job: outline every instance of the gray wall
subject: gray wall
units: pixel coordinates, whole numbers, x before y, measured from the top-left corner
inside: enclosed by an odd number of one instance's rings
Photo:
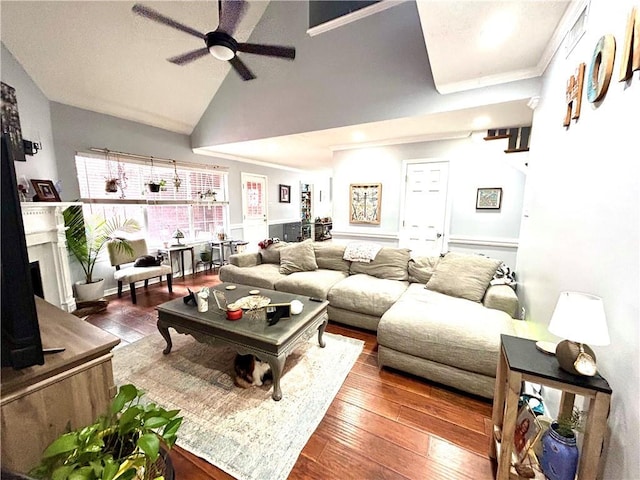
[[[253,42],[260,42],[293,45],[297,48],[296,58],[293,62],[250,55],[242,57],[257,76],[256,80],[244,82],[235,74],[228,75],[192,134],[192,145],[197,147],[304,132],[463,108],[531,97],[539,93],[539,78],[442,96],[435,90],[415,2],[406,2],[347,25],[313,37],[306,35],[307,1],[272,1],[249,39]]]
[[[562,45],[543,78],[543,89],[540,103],[534,114],[530,159],[517,271],[524,288],[520,289],[534,336],[558,340],[548,333],[547,327],[560,292],[565,290],[587,292],[603,298],[611,342],[610,346],[594,347],[600,372],[610,383],[613,393],[608,425],[611,436],[603,479],[637,479],[640,471],[640,423],[639,419],[640,377],[640,168],[638,143],[640,104],[640,72],[635,72],[632,81],[620,84],[617,80],[627,17],[635,1],[591,0],[587,32],[567,58]],[[588,70],[597,40],[604,34],[613,34],[618,44],[611,83],[605,98],[597,104],[589,104],[586,97],[586,76],[580,120],[563,129],[566,81],[580,62],[586,62]]]

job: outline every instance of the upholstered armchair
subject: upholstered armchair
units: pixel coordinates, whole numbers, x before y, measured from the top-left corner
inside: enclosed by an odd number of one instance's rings
[[[122,248],[118,248],[117,242],[108,242],[107,247],[111,264],[117,269],[113,276],[117,282],[118,290],[118,297],[122,297],[122,289],[123,283],[129,283],[132,303],[136,305],[136,296],[135,283],[144,280],[145,284],[145,289],[148,285],[148,280],[152,278],[166,276],[168,291],[172,293],[172,271],[171,267],[167,265],[149,266],[134,266],[133,263],[141,256],[148,255],[148,251],[145,239],[131,240],[129,242],[133,252],[125,252]],[[123,268],[121,266],[131,264]]]

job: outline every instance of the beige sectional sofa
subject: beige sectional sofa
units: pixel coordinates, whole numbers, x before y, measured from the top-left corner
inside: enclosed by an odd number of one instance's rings
[[[518,308],[517,298],[512,288],[505,285],[488,285],[501,262],[486,257],[449,253],[444,256],[411,258],[409,250],[398,248],[382,248],[371,262],[350,262],[343,259],[345,247],[331,242],[306,242],[290,244],[277,243],[259,252],[231,255],[229,264],[220,268],[220,280],[321,298],[329,300],[328,312],[330,320],[378,332],[378,365],[391,367],[486,398],[492,398],[501,333],[516,335],[514,316]]]

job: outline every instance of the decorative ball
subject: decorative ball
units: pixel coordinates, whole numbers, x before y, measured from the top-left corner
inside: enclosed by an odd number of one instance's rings
[[[291,303],[291,314],[296,315],[302,312],[304,307],[301,301],[297,300],[293,300]]]

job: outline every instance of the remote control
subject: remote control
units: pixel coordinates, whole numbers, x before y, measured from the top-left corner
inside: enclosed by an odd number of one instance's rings
[[[318,302],[322,302],[323,300],[319,298],[315,297],[309,297],[310,302],[311,301]]]

